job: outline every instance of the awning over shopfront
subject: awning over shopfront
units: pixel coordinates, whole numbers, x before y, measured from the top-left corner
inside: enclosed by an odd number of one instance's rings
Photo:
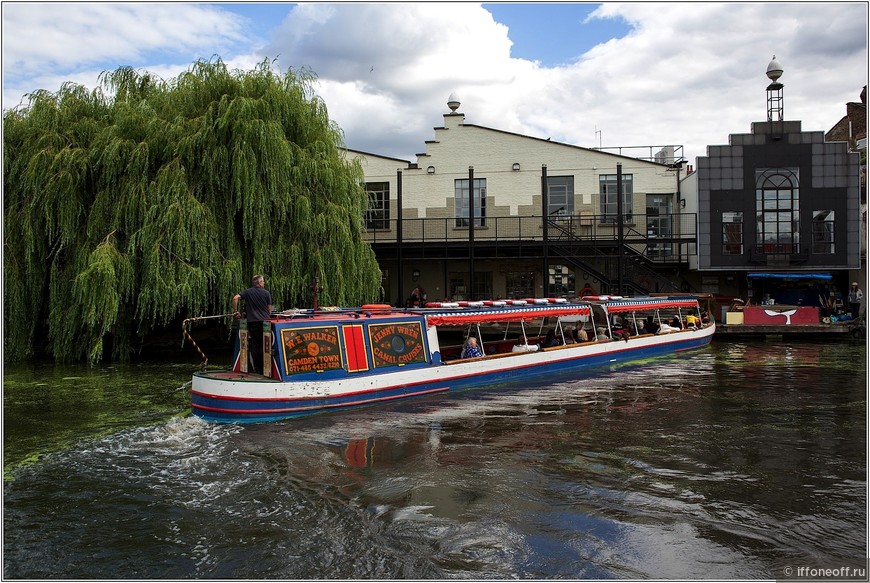
[[[747,278],[763,278],[778,279],[801,280],[831,280],[832,276],[828,273],[748,273]]]

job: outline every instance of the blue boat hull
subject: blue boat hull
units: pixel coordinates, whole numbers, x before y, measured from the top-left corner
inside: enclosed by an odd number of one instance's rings
[[[194,414],[208,421],[240,423],[268,422],[446,392],[491,387],[533,378],[537,380],[567,372],[588,370],[590,374],[615,364],[674,354],[704,347],[711,342],[712,329],[695,333],[678,333],[663,341],[647,345],[635,340],[608,343],[609,350],[571,357],[566,350],[565,357],[542,362],[519,355],[509,366],[494,370],[475,370],[464,373],[460,371],[461,365],[433,365],[403,372],[400,379],[384,376],[382,384],[378,384],[378,375],[370,375],[372,387],[360,389],[347,381],[347,391],[341,389],[342,380],[332,381],[339,389],[329,396],[283,397],[279,396],[265,397],[222,395],[200,389],[216,378],[213,373],[197,373],[194,377],[192,400]],[[293,384],[261,377],[261,381],[241,380],[241,384],[255,382],[262,394],[279,394],[281,385]],[[438,375],[421,374],[425,371],[438,370]]]

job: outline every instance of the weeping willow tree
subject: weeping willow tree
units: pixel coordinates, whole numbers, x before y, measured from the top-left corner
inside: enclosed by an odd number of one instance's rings
[[[362,239],[367,201],[360,164],[346,161],[341,154],[342,132],[329,118],[324,102],[312,93],[313,73],[306,70],[276,74],[265,61],[250,71],[230,71],[220,59],[196,62],[188,71],[168,82],[127,67],[104,73],[96,91],[67,83],[56,94],[41,90],[29,95],[27,104],[4,114],[4,347],[7,360],[30,358],[42,342],[57,361],[100,360],[104,341],[111,334],[112,358],[127,359],[135,339],[186,316],[228,312],[232,294],[246,287],[253,273],[265,274],[277,306],[310,306],[312,279],[318,277],[323,304],[355,305],[379,299],[381,274],[372,250]]]

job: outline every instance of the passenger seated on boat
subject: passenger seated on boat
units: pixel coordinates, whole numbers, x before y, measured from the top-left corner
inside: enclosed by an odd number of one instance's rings
[[[641,331],[641,333],[646,334],[657,334],[660,328],[659,323],[655,322],[653,316],[649,315],[647,318]]]
[[[607,334],[605,327],[598,327],[596,330],[596,341],[610,341],[611,339]]]
[[[675,315],[671,321],[670,324],[671,327],[677,330],[682,330],[683,328],[682,322],[679,316]]]
[[[565,344],[569,344],[576,343],[577,339],[575,329],[569,326],[564,329]]]
[[[476,337],[470,336],[466,341],[463,347],[461,354],[461,358],[471,358],[480,357],[484,355],[477,343]]]
[[[632,335],[630,325],[627,321],[624,326],[620,329],[614,329],[614,340],[623,340],[627,342]]]
[[[547,333],[545,339],[541,344],[542,349],[543,348],[559,346],[562,344],[560,339],[556,338],[555,331],[551,329]]]
[[[691,329],[696,329],[700,327],[700,323],[699,319],[695,316],[689,313],[686,318],[686,328]]]
[[[539,350],[539,345],[535,344],[527,344],[517,344],[512,347],[512,353],[529,352],[535,352]]]
[[[662,324],[659,329],[659,333],[663,333],[680,331],[680,328],[677,328],[667,324]]]
[[[585,329],[579,326],[575,331],[575,335],[576,341],[581,343],[589,341],[589,336]]]

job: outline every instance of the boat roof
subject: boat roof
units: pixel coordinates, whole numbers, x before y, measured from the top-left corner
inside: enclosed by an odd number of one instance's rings
[[[616,313],[634,311],[651,311],[659,309],[680,308],[694,308],[698,306],[698,302],[696,298],[680,297],[640,297],[636,298],[626,298],[618,300],[611,300],[601,303],[609,313]]]
[[[312,319],[376,318],[412,315],[425,317],[429,325],[444,326],[460,326],[469,324],[491,322],[525,322],[547,317],[589,316],[593,305],[600,306],[610,313],[680,308],[694,308],[699,305],[696,297],[643,297],[631,298],[603,296],[595,296],[600,299],[587,299],[581,302],[570,303],[562,299],[497,300],[493,301],[445,302],[428,303],[426,308],[396,308],[386,305],[369,305],[358,308],[332,308],[287,310],[272,317],[277,320]]]
[[[430,325],[445,326],[453,325],[457,326],[477,323],[492,322],[526,322],[537,319],[554,316],[588,315],[591,310],[590,304],[566,304],[548,304],[525,306],[497,306],[446,308],[427,308],[418,310],[426,316],[427,321]]]

